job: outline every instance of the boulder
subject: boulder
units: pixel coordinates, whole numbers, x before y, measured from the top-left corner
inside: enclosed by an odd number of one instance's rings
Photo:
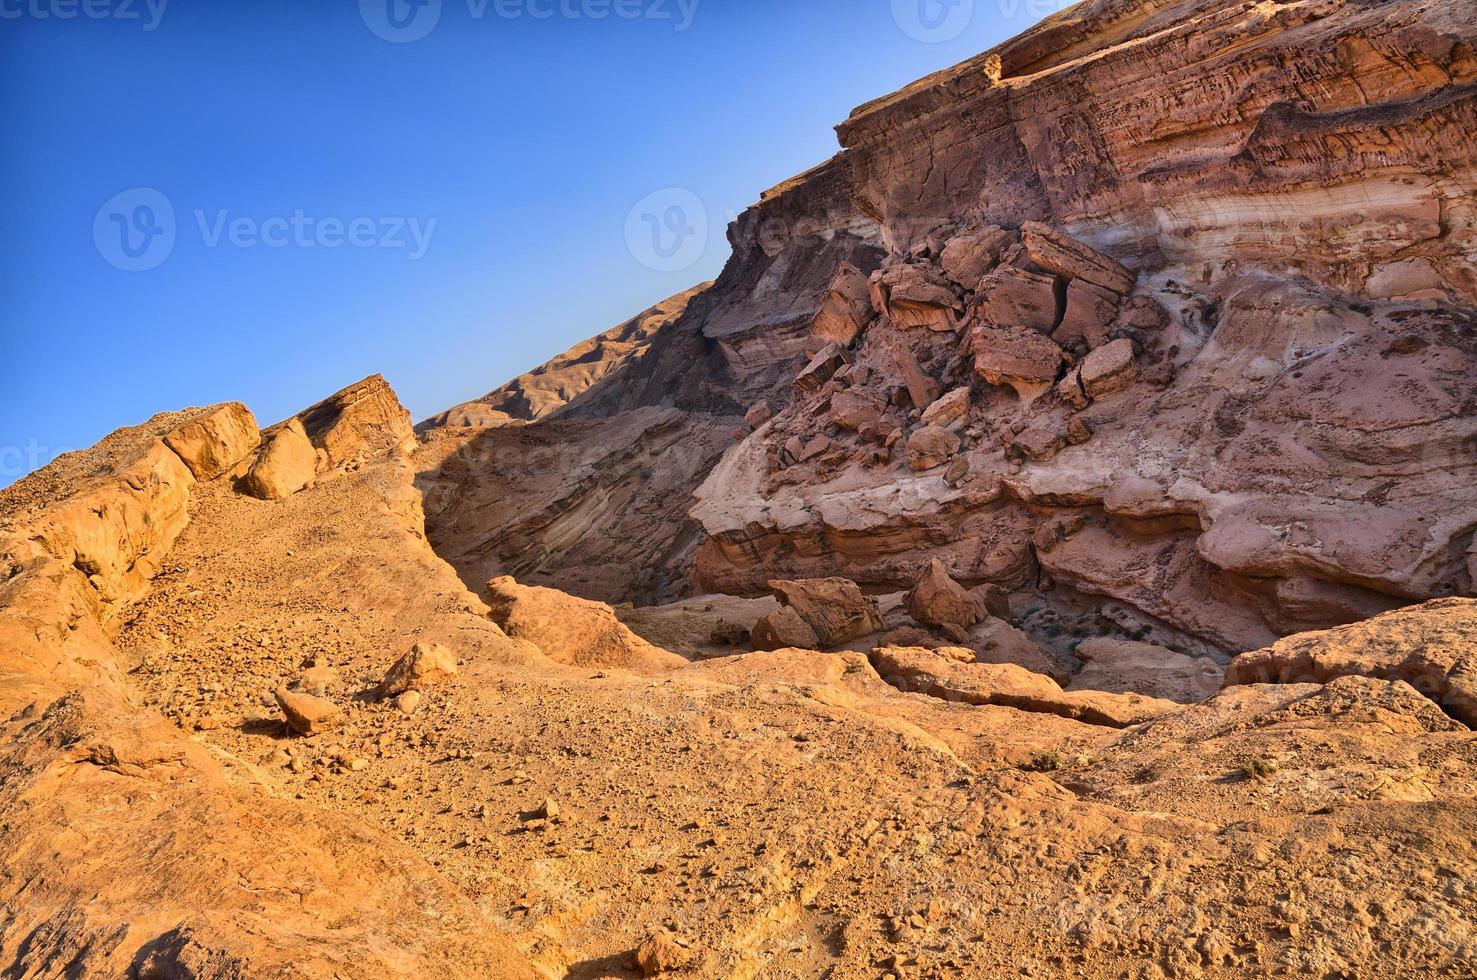
[[[1058,325],[1060,310],[1057,280],[1054,276],[1033,272],[1015,267],[1002,267],[989,274],[980,283],[976,304],[980,319],[986,324],[1007,328],[1024,328],[1043,333],[1050,333]]]
[[[1081,341],[1091,350],[1108,343],[1108,332],[1118,316],[1120,301],[1118,294],[1083,280],[1073,280],[1067,288],[1065,312],[1061,322],[1052,334],[1052,338],[1062,347],[1070,347]]]
[[[276,692],[275,697],[289,727],[299,734],[310,736],[338,727],[345,722],[346,717],[341,709],[331,701],[307,693],[295,692],[282,688]]]
[[[818,636],[802,616],[793,607],[784,606],[763,616],[757,621],[750,633],[751,644],[756,651],[766,651],[792,648],[799,649],[816,649],[821,645]]]
[[[304,411],[297,417],[313,445],[325,453],[328,468],[334,468],[351,461],[381,455],[397,449],[405,449],[414,445],[415,437],[409,413],[400,403],[395,393],[383,376],[376,374],[347,387]]]
[[[833,276],[811,325],[812,335],[828,343],[833,343],[843,348],[850,347],[873,316],[868,278],[851,264],[842,262]]]
[[[1187,704],[1198,703],[1214,695],[1222,686],[1223,670],[1214,660],[1184,655],[1152,644],[1106,638],[1091,638],[1078,645],[1076,655],[1086,664],[1068,686],[1067,690],[1093,690],[1114,693],[1136,693]]]
[[[960,437],[945,428],[934,426],[926,426],[918,429],[909,436],[907,444],[907,457],[909,467],[916,471],[925,471],[947,463],[958,451],[961,445]]]
[[[165,435],[164,441],[182,460],[197,480],[212,480],[224,474],[259,446],[261,437],[256,419],[246,406],[238,402],[231,402],[218,407]]]
[[[424,690],[449,683],[458,675],[456,656],[448,649],[438,644],[427,644],[417,643],[390,668],[380,684],[379,692],[382,697],[396,696],[411,690]]]
[[[906,606],[911,617],[920,624],[942,627],[952,626],[967,631],[981,621],[986,615],[977,598],[952,579],[942,561],[931,559],[906,597]]]
[[[241,488],[245,493],[262,500],[277,500],[291,495],[304,488],[317,474],[318,456],[300,421],[292,419],[271,435],[242,481]]]
[[[755,430],[773,418],[774,412],[766,401],[761,401],[752,406],[745,415],[745,420],[751,430]]]
[[[962,303],[944,279],[931,271],[915,265],[899,265],[882,273],[878,285],[885,312],[894,326],[905,329],[923,327],[942,332],[951,332],[957,328],[962,310]]]
[[[770,589],[785,607],[794,611],[812,630],[821,648],[827,648],[880,631],[884,627],[874,601],[863,595],[856,583],[844,578],[835,577],[820,579],[794,580],[773,580],[768,583]]]
[[[1015,236],[997,226],[989,226],[979,231],[960,234],[950,239],[942,251],[940,262],[945,274],[955,283],[972,292],[977,289],[983,277],[996,266],[1005,250],[1015,242]]]
[[[684,969],[693,961],[692,952],[679,942],[673,934],[664,929],[659,929],[648,935],[635,952],[636,965],[644,976],[649,977]]]
[[[1046,462],[1055,456],[1064,446],[1066,441],[1063,434],[1046,424],[1031,425],[1013,438],[1011,445],[1013,450],[1025,458],[1038,462]]]
[[[887,410],[886,398],[879,392],[863,388],[854,388],[835,394],[831,400],[831,419],[842,428],[854,432],[858,432],[870,426],[875,427]]]
[[[892,351],[892,359],[914,406],[921,410],[936,401],[940,392],[938,383],[924,371],[907,345],[899,344]]]
[[[492,618],[510,637],[531,642],[549,659],[572,666],[624,668],[638,674],[662,674],[688,663],[684,658],[648,643],[620,622],[612,608],[604,603],[581,599],[553,589],[521,585],[509,576],[489,580],[482,594]]]
[[[1133,342],[1127,339],[1119,339],[1095,350],[1082,362],[1080,375],[1082,388],[1088,397],[1095,400],[1108,397],[1132,386],[1138,375]]]
[[[818,352],[799,373],[792,385],[798,391],[814,391],[819,389],[834,376],[837,371],[848,362],[845,351],[837,344],[829,343]]]
[[[939,426],[948,427],[952,424],[961,420],[970,407],[970,392],[968,388],[957,388],[938,398],[923,411],[921,421],[927,426]]]
[[[1081,364],[1071,368],[1057,384],[1053,390],[1066,406],[1080,410],[1088,408],[1091,402],[1082,386],[1081,375]]]
[[[989,384],[1008,385],[1015,389],[1022,400],[1029,402],[1051,388],[1066,361],[1066,356],[1060,347],[1048,337],[1034,330],[1018,327],[982,326],[976,329],[972,341],[975,371]]]
[[[1044,270],[1072,279],[1085,281],[1121,295],[1128,295],[1132,290],[1138,276],[1114,259],[1040,222],[1027,222],[1022,225],[1023,243],[1032,262]]]

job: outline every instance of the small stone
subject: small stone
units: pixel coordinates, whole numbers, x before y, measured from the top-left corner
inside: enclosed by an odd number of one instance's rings
[[[668,931],[664,929],[653,932],[637,949],[635,955],[636,964],[644,976],[648,977],[682,969],[692,961],[692,954]]]
[[[290,728],[303,735],[314,735],[342,725],[346,719],[343,711],[331,701],[311,695],[289,691],[285,688],[277,691],[275,696]]]
[[[425,644],[417,643],[410,652],[401,657],[386,674],[380,686],[381,696],[392,696],[415,690],[446,684],[456,677],[458,670],[454,654],[445,647],[438,644]]]

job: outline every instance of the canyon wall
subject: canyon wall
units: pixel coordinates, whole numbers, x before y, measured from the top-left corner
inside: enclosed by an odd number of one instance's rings
[[[1101,2],[1081,3],[994,50],[857,109],[837,130],[844,149],[831,161],[772,190],[729,228],[734,254],[723,274],[653,333],[639,358],[622,359],[566,404],[515,431],[499,419],[467,429],[438,420],[422,428],[430,535],[471,584],[504,571],[593,597],[648,602],[706,590],[758,594],[772,577],[845,575],[878,592],[907,587],[930,558],[941,558],[958,579],[1044,595],[1063,590],[1097,599],[1215,651],[1247,650],[1299,629],[1330,627],[1430,597],[1471,593],[1477,408],[1469,380],[1477,360],[1477,118],[1474,2]],[[542,439],[587,448],[576,481],[527,476],[491,460]],[[505,504],[536,486],[538,505]]]

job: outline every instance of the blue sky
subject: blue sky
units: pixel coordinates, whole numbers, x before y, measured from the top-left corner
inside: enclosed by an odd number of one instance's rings
[[[417,420],[488,389],[670,294],[718,273],[727,255],[725,224],[768,187],[834,154],[834,127],[856,105],[997,44],[1063,4],[1053,0],[808,0],[415,0],[65,0],[0,0],[0,92],[6,135],[0,146],[5,245],[0,273],[4,380],[0,387],[0,483],[158,411],[239,398],[268,424],[363,376],[383,371]],[[709,222],[674,255],[652,252],[647,221],[673,218],[673,201]]]

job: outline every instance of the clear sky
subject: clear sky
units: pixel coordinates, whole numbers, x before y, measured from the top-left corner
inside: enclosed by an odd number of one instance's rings
[[[171,0],[0,0],[0,195],[4,219],[0,314],[0,483],[159,411],[238,398],[269,424],[370,373],[384,372],[417,420],[481,393],[670,294],[717,274],[727,256],[726,223],[767,188],[836,152],[833,129],[854,106],[986,49],[1065,4],[1059,0]],[[649,221],[671,219],[676,201],[687,237],[683,248],[655,250]]]

